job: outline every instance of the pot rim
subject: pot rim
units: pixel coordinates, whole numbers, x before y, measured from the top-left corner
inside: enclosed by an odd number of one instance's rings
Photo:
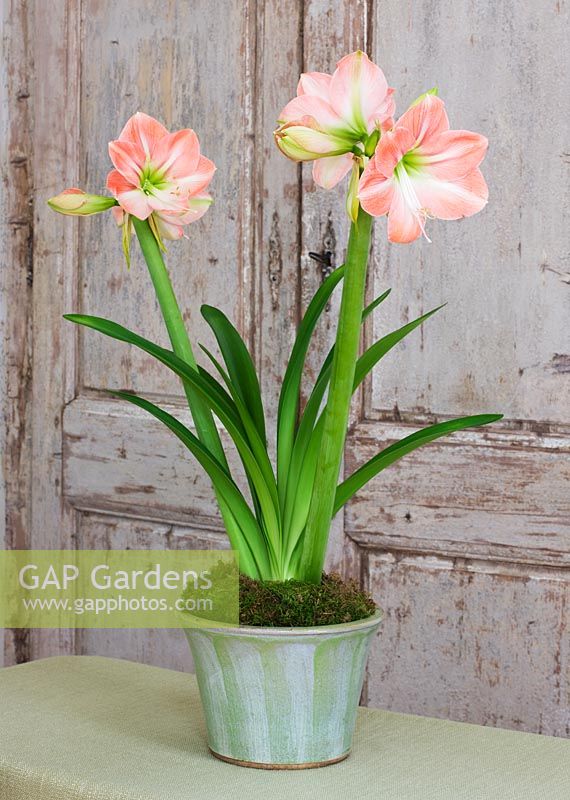
[[[250,626],[201,626],[197,628],[186,628],[186,633],[194,630],[227,634],[231,636],[262,636],[269,637],[312,636],[323,634],[341,635],[350,632],[370,628],[378,625],[383,618],[384,614],[383,609],[377,608],[374,614],[365,618],[346,623],[306,627],[272,627]]]

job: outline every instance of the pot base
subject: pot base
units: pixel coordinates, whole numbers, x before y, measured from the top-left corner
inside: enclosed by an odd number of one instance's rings
[[[270,770],[297,770],[317,768],[338,763],[346,759],[349,755],[350,751],[332,759],[318,762],[308,762],[299,764],[289,763],[291,764],[284,763],[278,764],[247,761],[237,759],[217,753],[212,748],[208,748],[211,754],[218,759],[231,764],[243,767]]]

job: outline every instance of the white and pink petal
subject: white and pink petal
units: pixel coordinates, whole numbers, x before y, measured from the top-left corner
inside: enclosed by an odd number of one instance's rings
[[[486,204],[488,200],[488,188],[485,180],[478,167],[455,181],[443,181],[423,175],[413,182],[418,199],[422,206],[430,216],[448,220],[455,220],[470,216],[480,211]]]
[[[155,144],[151,153],[151,163],[152,169],[164,175],[167,180],[172,181],[189,176],[196,170],[200,157],[200,148],[198,138],[195,132],[190,129],[184,129],[166,135]]]
[[[205,193],[190,199],[186,209],[182,212],[155,211],[153,217],[161,236],[166,239],[175,240],[181,238],[184,234],[184,226],[196,221],[205,214],[212,202],[211,196]]]
[[[117,199],[121,207],[129,214],[143,220],[148,218],[152,212],[152,208],[148,201],[147,197],[142,190],[133,190],[122,192],[117,195]]]
[[[108,175],[106,185],[109,190],[117,200],[122,208],[128,213],[140,219],[146,219],[152,212],[152,208],[149,204],[147,195],[139,188],[133,188],[133,185],[117,170],[111,170]],[[113,208],[113,213],[117,215],[117,211]]]
[[[208,193],[203,193],[189,198],[187,205],[187,209],[180,217],[182,224],[189,224],[201,218],[206,212],[212,203],[212,198]]]
[[[394,190],[394,177],[387,178],[384,174],[377,169],[374,161],[370,161],[364,171],[359,183],[358,196],[362,208],[369,214],[376,217],[385,215],[389,212],[392,201]]]
[[[445,109],[445,105],[441,99],[435,95],[427,94],[422,100],[411,107],[402,115],[395,126],[407,128],[412,133],[416,146],[428,142],[430,138],[439,134],[449,129],[449,121]]]
[[[399,123],[396,127],[382,135],[375,152],[373,159],[376,169],[388,178],[392,175],[396,166],[402,159],[413,147],[415,141],[413,133],[406,127],[400,126]]]
[[[169,188],[161,189],[154,187],[148,197],[148,202],[153,211],[162,211],[174,213],[183,213],[187,208],[189,195],[187,191],[180,188],[172,184]]]
[[[145,157],[142,149],[132,142],[116,140],[109,143],[108,149],[111,160],[116,169],[129,181],[132,187],[140,185],[142,172],[145,166]]]
[[[468,131],[460,130],[447,130],[431,137],[417,150],[430,175],[445,181],[458,179],[477,168],[484,158],[488,147],[488,140],[482,135]]]
[[[152,117],[142,112],[137,112],[129,119],[120,134],[119,140],[131,142],[141,148],[146,157],[149,157],[155,146],[162,137],[168,135],[168,131],[162,124]]]
[[[282,111],[279,117],[279,123],[295,122],[307,117],[313,118],[320,129],[334,131],[341,131],[345,130],[349,134],[349,130],[328,102],[319,97],[303,94],[291,100]]]
[[[371,132],[370,121],[375,119],[379,112],[384,106],[388,92],[388,85],[384,74],[380,68],[370,60],[366,54],[361,51],[357,51],[340,60],[330,82],[330,92],[331,104],[336,112],[342,117],[355,132],[366,134]]]
[[[299,80],[297,88],[297,96],[308,95],[317,97],[328,103],[330,100],[330,85],[332,76],[328,74],[319,72],[311,72],[309,73],[302,73]]]
[[[159,212],[155,212],[153,216],[156,226],[161,237],[168,240],[177,240],[183,237],[184,233],[183,225],[177,216]]]
[[[316,184],[325,189],[330,189],[343,179],[350,170],[354,161],[352,153],[347,153],[342,155],[323,158],[318,159],[314,161],[312,172],[313,178]]]
[[[181,178],[177,178],[175,182],[181,188],[187,191],[190,196],[196,195],[204,190],[210,183],[216,170],[214,163],[209,159],[203,156],[200,156],[198,163],[193,173]]]
[[[390,242],[397,243],[409,243],[419,238],[422,233],[422,227],[419,222],[418,215],[410,206],[406,200],[400,186],[395,184],[392,200],[388,214],[388,238]]]
[[[394,96],[395,90],[389,86],[385,99],[372,113],[368,119],[368,128],[369,132],[375,129],[379,129],[384,132],[389,130],[394,126],[395,100]]]
[[[116,206],[111,209],[115,221],[118,226],[123,226],[125,217],[125,212],[121,206]]]

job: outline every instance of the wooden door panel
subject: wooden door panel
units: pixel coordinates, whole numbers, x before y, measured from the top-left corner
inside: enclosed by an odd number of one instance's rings
[[[64,480],[67,501],[79,509],[101,509],[154,519],[191,523],[199,520],[208,527],[221,525],[209,479],[195,460],[177,438],[147,413],[118,401],[81,397],[72,402],[64,411]],[[230,445],[228,451],[230,464],[239,485],[246,491],[237,455]],[[187,425],[191,425],[190,413],[180,405],[164,405],[166,409]],[[223,441],[227,446],[232,441],[222,432]]]
[[[184,4],[175,4],[167,15],[150,3],[83,3],[76,21],[82,49],[76,92],[81,111],[77,121],[80,173],[78,183],[98,191],[110,167],[106,143],[117,136],[126,119],[138,109],[160,118],[168,128],[195,127],[205,153],[219,168],[211,188],[216,198],[216,208],[188,230],[189,241],[169,245],[168,266],[192,339],[212,345],[212,339],[198,313],[202,301],[220,305],[251,341],[248,305],[253,271],[247,248],[252,230],[247,208],[255,173],[243,162],[251,123],[250,41],[255,31],[247,4],[230,4],[221,15],[212,15],[210,3],[193,3],[192,14]],[[225,536],[219,536],[220,521],[207,478],[173,436],[149,417],[120,402],[106,399],[105,388],[125,388],[149,395],[189,423],[179,382],[166,368],[127,346],[67,325],[62,332],[73,351],[75,379],[72,398],[64,409],[62,427],[63,496],[71,520],[73,543],[80,548],[163,547],[228,546]],[[134,240],[132,268],[128,271],[122,259],[119,232],[109,214],[83,221],[76,241],[66,239],[72,263],[64,279],[76,309],[114,319],[165,345],[168,341],[147,271]],[[114,655],[179,668],[192,665],[183,635],[167,631],[81,631],[71,636],[74,652]],[[190,531],[178,527],[180,520],[195,527]],[[211,41],[224,42],[224,47],[204,46]],[[47,637],[39,634],[38,652]],[[235,146],[241,136],[244,147]]]
[[[167,262],[193,339],[213,343],[197,312],[204,300],[223,307],[240,328],[262,372],[270,421],[274,416],[279,376],[290,348],[297,317],[297,264],[299,214],[297,169],[282,158],[271,141],[276,111],[286,103],[290,89],[283,76],[301,68],[290,51],[260,46],[272,29],[294,42],[299,29],[297,3],[264,3],[261,15],[255,3],[233,3],[214,14],[210,3],[174,4],[167,15],[149,3],[85,3],[62,3],[46,37],[38,25],[35,33],[40,65],[63,69],[66,95],[57,108],[40,105],[37,130],[56,123],[67,135],[49,141],[48,155],[60,164],[38,186],[38,201],[62,189],[61,182],[101,191],[109,166],[107,143],[135,110],[144,109],[174,128],[192,124],[199,133],[205,154],[214,160],[219,170],[212,186],[216,208],[189,230],[190,243],[171,244]],[[166,369],[132,349],[60,321],[61,312],[76,309],[113,318],[162,343],[167,339],[143,260],[136,254],[130,272],[122,262],[119,233],[109,215],[73,223],[42,214],[36,235],[47,271],[37,300],[38,342],[51,356],[36,372],[54,394],[36,404],[37,421],[58,404],[52,439],[45,442],[38,423],[35,439],[58,453],[47,481],[37,486],[37,507],[50,502],[53,512],[48,531],[35,529],[32,545],[95,547],[102,537],[116,548],[127,538],[131,547],[147,547],[149,534],[157,546],[173,546],[173,535],[181,546],[228,546],[207,479],[173,436],[147,416],[105,395],[106,388],[126,388],[147,394],[189,423],[178,381]],[[102,651],[179,667],[184,662],[180,650],[160,646],[170,634],[67,632],[54,635],[37,632],[32,653]],[[49,319],[42,304],[49,298]]]
[[[448,305],[385,360],[365,389],[359,422],[349,440],[346,462],[349,473],[387,443],[435,420],[457,415],[500,411],[506,419],[492,428],[457,434],[408,456],[359,493],[345,512],[346,569],[368,582],[387,614],[369,663],[367,699],[373,705],[565,736],[569,735],[570,709],[567,628],[570,587],[569,427],[570,381],[567,364],[570,347],[567,227],[567,209],[559,204],[568,183],[563,154],[568,131],[555,109],[563,104],[564,85],[550,82],[553,60],[568,59],[561,7],[545,9],[538,28],[532,4],[507,3],[481,14],[475,6],[460,3],[449,16],[440,5],[374,3],[374,50],[398,90],[400,109],[434,84],[449,107],[451,126],[486,132],[491,143],[483,168],[490,190],[489,207],[474,218],[457,222],[428,222],[433,241],[406,247],[387,244],[383,221],[376,225],[371,295],[392,286],[393,292],[366,331],[369,342],[447,300]],[[535,95],[536,124],[520,122],[528,95]]]
[[[566,633],[570,587],[566,575],[553,568],[527,568],[507,563],[402,554],[377,549],[364,556],[371,591],[386,610],[381,636],[374,643],[368,668],[367,699],[371,704],[405,712],[570,737],[570,700],[567,679],[570,669],[570,652]]]
[[[397,106],[401,110],[424,90],[435,85],[448,106],[451,127],[479,131],[489,137],[489,151],[482,168],[490,191],[488,208],[473,218],[456,222],[430,221],[427,228],[434,242],[421,241],[411,247],[387,244],[384,221],[375,226],[374,293],[391,286],[394,292],[375,319],[374,338],[445,302],[449,304],[408,339],[374,376],[369,402],[370,412],[397,409],[402,412],[450,415],[500,411],[509,419],[568,424],[570,401],[569,362],[570,346],[569,305],[570,257],[566,233],[570,220],[569,206],[561,201],[568,189],[568,123],[558,113],[567,101],[567,85],[551,76],[567,72],[569,57],[566,42],[568,11],[553,4],[541,8],[540,25],[536,25],[536,4],[513,1],[489,5],[485,14],[477,4],[457,3],[449,16],[444,5],[421,2],[410,5],[395,1],[375,4],[374,50],[397,89]]]
[[[372,541],[375,536],[400,548],[484,555],[540,563],[570,566],[570,439],[561,435],[541,435],[480,428],[455,434],[410,454],[363,488],[347,508],[345,525],[350,536]],[[385,423],[365,423],[356,430],[347,450],[346,466],[349,474],[384,447],[412,432],[417,427]]]
[[[24,3],[4,2],[0,14],[5,67],[0,85],[0,159],[3,190],[0,195],[0,237],[2,244],[2,263],[0,267],[0,340],[3,346],[0,361],[0,457],[2,461],[0,472],[0,548],[25,548],[30,521],[29,499],[31,475],[30,451],[31,399],[31,306],[33,266],[31,255],[31,244],[33,237],[33,210],[32,205],[33,183],[31,86],[33,79],[29,66],[33,48],[33,34],[30,28],[30,10]],[[0,665],[26,660],[29,656],[29,630],[7,631],[0,628]]]
[[[228,548],[228,542],[224,535],[207,532],[202,528],[186,527],[133,517],[117,516],[108,513],[84,512],[79,515],[77,542],[78,549],[145,549],[160,550]],[[192,660],[185,636],[181,629],[139,629],[125,630],[103,629],[77,630],[75,645],[77,654],[95,654],[114,658],[118,657],[183,671],[191,671]]]
[[[247,35],[248,20],[241,3],[225,4],[224,13],[213,13],[209,0],[173,4],[167,15],[161,5],[130,0],[121,3],[107,2],[85,2],[81,80],[81,184],[102,190],[110,164],[106,143],[117,137],[125,121],[136,111],[144,111],[162,121],[168,129],[194,128],[199,136],[203,153],[215,162],[217,170],[211,185],[216,204],[201,221],[187,228],[188,241],[168,245],[168,267],[193,340],[213,344],[199,311],[202,302],[218,304],[234,321],[242,319],[243,271],[251,266],[241,259],[241,239],[244,235],[243,199],[251,190],[238,141],[246,139],[248,78],[243,43]],[[119,236],[112,215],[104,214],[81,226],[78,273],[80,311],[114,319],[155,341],[167,343],[164,328],[144,262],[135,240],[133,244],[133,266],[129,272],[124,264]],[[82,334],[79,355],[81,386],[98,389],[108,387],[180,396],[179,380],[165,368],[136,350],[88,332]]]

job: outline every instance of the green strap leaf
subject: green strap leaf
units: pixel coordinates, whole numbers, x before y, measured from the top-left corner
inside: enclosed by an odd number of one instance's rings
[[[377,297],[368,305],[364,308],[362,316],[362,322],[364,322],[369,315],[391,294],[392,289],[387,289]]]
[[[112,391],[111,394],[145,410],[170,429],[197,459],[226,503],[237,524],[233,530],[228,530],[231,546],[240,553],[240,569],[247,570],[249,574],[265,575],[269,565],[266,545],[261,531],[255,518],[237,486],[227,471],[199,439],[178,420],[157,406],[138,396],[127,392]]]
[[[280,504],[284,503],[290,461],[295,435],[301,383],[305,360],[313,331],[335,288],[344,275],[344,265],[332,272],[321,285],[310,302],[299,326],[286,371],[284,376],[279,399],[277,423],[277,464],[278,486]]]
[[[503,419],[501,414],[487,414],[458,418],[433,425],[412,434],[386,448],[367,462],[337,487],[334,508],[334,515],[361,488],[380,472],[393,463],[419,447],[435,440],[450,433],[472,427],[482,426]]]
[[[308,400],[301,418],[297,434],[295,446],[296,448],[298,439],[302,450],[304,450],[306,445],[306,440],[313,428],[329,382],[334,354],[334,344],[329,351],[324,361],[310,396]],[[365,308],[362,315],[362,323],[389,295],[392,289],[389,289],[380,295]]]
[[[255,424],[232,383],[231,379],[220,363],[204,345],[198,344],[204,353],[210,360],[226,384],[231,393],[230,398],[234,401],[243,424],[244,432],[245,436],[252,436],[254,440],[259,438]],[[261,521],[262,517],[261,508],[257,498],[254,485],[246,469],[246,476],[249,484],[256,513]],[[263,454],[263,458],[267,460],[267,465],[271,473],[274,480],[271,464],[266,449]]]
[[[268,472],[263,461],[259,463],[244,433],[242,423],[234,403],[228,403],[227,394],[210,375],[209,380],[205,378],[203,372],[198,372],[171,352],[149,341],[118,324],[102,318],[84,315],[70,314],[64,317],[69,320],[101,332],[111,337],[134,345],[153,356],[190,384],[203,397],[229,433],[238,451],[246,470],[254,485],[263,513],[264,528],[271,543],[271,554],[277,564],[280,547],[280,523],[276,484],[272,471]],[[259,457],[265,449],[264,444],[259,441]]]
[[[295,481],[288,488],[290,492],[287,497],[284,522],[284,528],[286,532],[285,549],[285,565],[289,567],[292,554],[304,532],[306,525],[315,479],[319,452],[324,426],[324,417],[321,416],[318,420],[305,452]]]
[[[266,443],[266,427],[260,387],[254,364],[249,352],[238,331],[220,309],[204,304],[201,308],[202,315],[213,331],[221,351],[232,385],[243,404],[247,409],[256,426],[260,437]]]
[[[385,355],[398,343],[426,320],[433,315],[446,305],[443,304],[407,324],[383,337],[369,347],[361,357],[357,360],[353,390],[357,388],[367,375],[381,359]]]
[[[298,469],[299,461],[303,459],[309,443],[312,437],[316,419],[330,378],[334,349],[334,345],[327,355],[301,419],[293,451],[291,462],[292,472]],[[442,305],[380,339],[375,343],[358,359],[355,370],[354,391],[358,387],[364,378],[383,356],[387,354],[397,343],[443,306]],[[387,290],[365,309],[362,317],[363,321],[389,294],[391,290]]]
[[[64,318],[77,324],[90,328],[115,339],[135,346],[152,356],[164,364],[193,388],[198,389],[201,395],[205,395],[220,408],[224,415],[230,419],[233,426],[240,427],[241,423],[236,409],[227,393],[210,375],[203,370],[193,368],[171,351],[156,344],[120,325],[107,319],[94,316],[78,314],[65,314]]]
[[[241,394],[229,375],[214,355],[203,345],[199,344],[201,349],[211,362],[228,388],[230,401],[234,404],[242,424],[244,432],[249,441],[253,451],[260,462],[271,476],[272,484],[275,480],[265,441],[261,439],[258,429],[249,408],[242,398]],[[205,376],[209,374],[204,371]],[[223,387],[219,388],[223,391]]]
[[[290,462],[283,516],[283,530],[285,531],[286,563],[303,532],[313,489],[317,459],[323,427],[321,418],[317,424],[317,417],[330,377],[334,352],[334,345],[330,350],[323,364],[301,418],[294,443]],[[372,301],[363,311],[362,323],[389,295],[392,290],[388,289]]]
[[[267,484],[271,487],[272,497],[277,508],[278,504],[275,477],[265,442],[261,438],[255,422],[228,374],[212,353],[204,346],[200,344],[200,348],[211,361],[228,387],[230,395],[226,394],[221,386],[206,372],[201,370],[220,390],[229,397],[230,403],[234,404],[242,426],[243,433],[248,442],[255,457],[266,479]],[[253,485],[246,464],[243,464],[251,487]]]

